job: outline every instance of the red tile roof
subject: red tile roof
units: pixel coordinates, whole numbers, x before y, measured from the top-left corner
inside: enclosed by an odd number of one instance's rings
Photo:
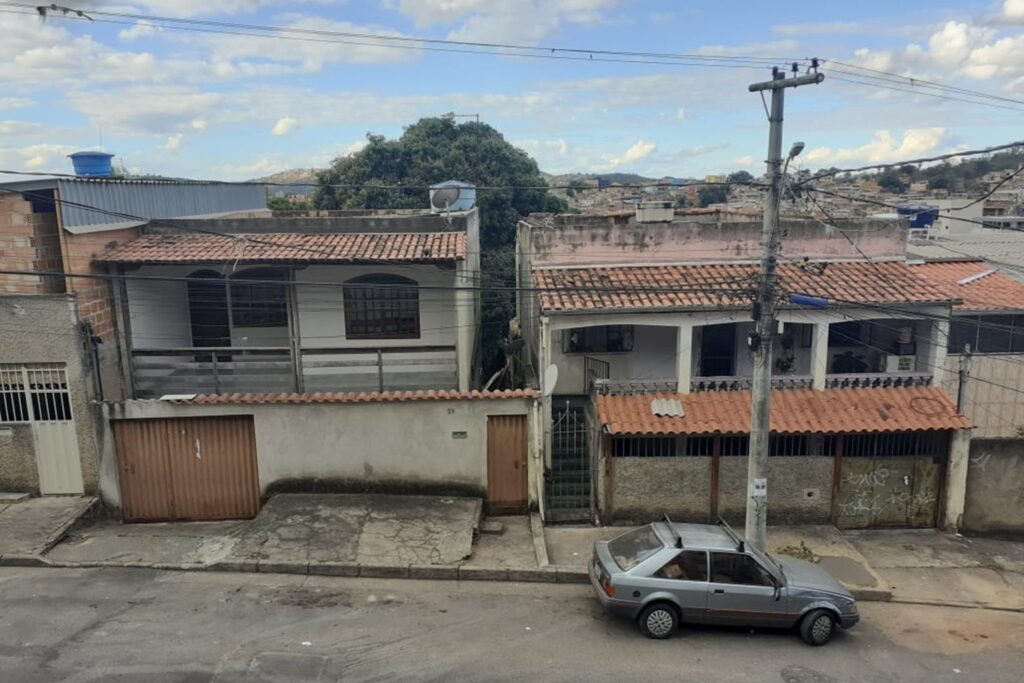
[[[937,387],[875,388],[822,390],[781,390],[772,392],[771,431],[777,434],[818,434],[896,432],[967,429],[972,427],[965,417],[958,415],[955,406],[947,395]],[[678,435],[745,434],[750,430],[751,392],[702,392],[683,395],[671,393],[621,396],[597,396],[598,417],[607,433],[615,435]],[[650,402],[657,398],[679,400],[685,413],[683,417],[654,416]]]
[[[175,399],[176,403],[208,405],[305,404],[353,403],[431,401],[442,400],[489,400],[512,399],[537,399],[540,393],[535,390],[522,389],[518,390],[488,391],[423,390],[417,391],[358,392],[340,393],[331,392],[323,393],[240,393],[220,395],[199,395],[189,399]]]
[[[713,265],[633,266],[540,269],[533,271],[534,285],[542,290],[539,303],[543,311],[567,311],[621,309],[678,309],[729,306],[750,306],[750,292],[759,268],[751,264],[717,264]],[[893,304],[906,303],[943,303],[953,299],[950,293],[919,277],[913,267],[901,262],[860,262],[811,263],[807,265],[785,264],[779,266],[780,286],[784,292],[823,297],[832,302]]]
[[[433,262],[463,260],[466,256],[466,235],[460,232],[440,233],[372,233],[220,235],[157,235],[145,236],[124,244],[98,259],[105,262],[118,263],[200,263],[223,262],[259,263],[308,262],[341,263],[360,262]]]
[[[1007,310],[1024,310],[1024,283],[1004,274],[995,271],[983,261],[961,261],[957,262],[933,262],[911,266],[922,278],[943,289],[953,297],[964,300],[962,304],[955,306],[956,310],[984,311]],[[958,284],[963,280],[984,273],[988,274],[964,284]]]

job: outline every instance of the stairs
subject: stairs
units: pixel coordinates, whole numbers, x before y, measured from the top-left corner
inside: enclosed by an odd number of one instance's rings
[[[587,431],[585,413],[585,398],[562,399],[553,401],[552,466],[545,483],[545,492],[547,505],[546,516],[550,522],[574,522],[590,520],[590,491],[591,481]]]

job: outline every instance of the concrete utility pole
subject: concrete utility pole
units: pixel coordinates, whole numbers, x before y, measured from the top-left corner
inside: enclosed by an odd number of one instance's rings
[[[764,551],[766,540],[767,494],[767,470],[768,466],[772,347],[776,331],[775,306],[777,293],[776,270],[779,246],[779,212],[782,188],[782,130],[785,89],[822,82],[825,76],[817,71],[817,59],[812,62],[814,72],[799,77],[797,65],[793,65],[794,76],[788,79],[785,73],[774,67],[772,80],[749,85],[750,92],[771,91],[770,126],[767,169],[770,184],[765,202],[762,239],[763,253],[760,271],[758,295],[754,305],[755,332],[747,340],[753,356],[751,427],[749,449],[745,535],[747,542]],[[802,143],[797,143],[791,151],[787,163],[803,149]]]

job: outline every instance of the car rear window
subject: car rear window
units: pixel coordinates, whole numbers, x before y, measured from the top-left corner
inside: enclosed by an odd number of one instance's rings
[[[664,543],[654,530],[652,526],[648,525],[629,532],[609,541],[609,550],[614,560],[621,570],[628,571],[656,553],[664,547]]]

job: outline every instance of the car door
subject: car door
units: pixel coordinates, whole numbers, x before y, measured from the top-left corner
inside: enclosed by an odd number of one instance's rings
[[[716,623],[769,626],[786,626],[789,622],[787,597],[785,587],[776,588],[773,575],[752,556],[737,552],[711,552],[711,559],[706,616],[707,621]]]
[[[671,593],[683,610],[683,621],[699,622],[704,620],[707,600],[708,552],[701,550],[683,550],[651,574],[645,583],[649,589],[648,595],[667,592]]]

